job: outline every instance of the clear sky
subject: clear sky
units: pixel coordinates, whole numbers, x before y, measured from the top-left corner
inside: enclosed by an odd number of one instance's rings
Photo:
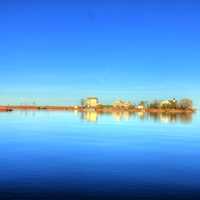
[[[142,0],[138,1],[130,0],[113,1],[109,0],[101,1],[95,0],[91,1],[87,0],[45,1],[5,0],[0,2],[0,68],[1,72],[0,83],[0,104],[17,103],[58,104],[71,104],[79,102],[80,98],[87,96],[97,96],[104,102],[110,102],[115,99],[121,98],[133,101],[137,101],[141,99],[150,100],[155,99],[191,97],[196,104],[200,105],[200,95],[199,91],[200,81],[200,1],[166,0]]]

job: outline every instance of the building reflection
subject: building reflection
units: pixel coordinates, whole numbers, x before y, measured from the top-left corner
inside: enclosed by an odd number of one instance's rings
[[[137,112],[137,116],[142,120],[144,120],[146,116],[145,117],[145,112]]]
[[[119,121],[126,120],[126,121],[130,120],[131,116],[131,113],[126,111],[124,112],[112,112],[112,116],[114,120],[115,118],[115,121]]]
[[[87,112],[82,112],[82,116],[81,117],[82,119],[87,121],[90,122],[97,122],[98,118],[98,113],[94,111],[89,111]]]
[[[131,113],[126,111],[124,112],[123,113],[123,117],[126,121],[130,120],[131,116]]]
[[[191,113],[151,113],[141,112],[133,113],[126,111],[128,112],[117,112],[101,113],[94,111],[88,111],[84,112],[81,112],[81,119],[82,119],[89,122],[97,122],[97,121],[99,117],[107,115],[111,117],[116,121],[118,122],[123,120],[128,121],[132,119],[138,119],[143,121],[148,120],[153,120],[154,122],[167,123],[174,123],[179,122],[184,123],[188,123],[192,122],[193,114]]]
[[[117,121],[121,121],[122,119],[122,113],[120,112],[113,112],[112,114],[113,118]]]

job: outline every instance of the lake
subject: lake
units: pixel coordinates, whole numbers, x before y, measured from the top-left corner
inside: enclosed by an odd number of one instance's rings
[[[91,200],[102,199],[200,199],[200,117],[199,113],[191,115],[175,115],[134,113],[136,114],[122,113],[104,114],[100,115],[94,112],[82,113],[75,112],[21,111],[15,111],[8,113],[0,113],[0,125],[1,129],[0,138],[0,195],[1,199],[17,199],[21,200],[26,199],[53,199],[67,199],[71,200],[84,199]]]

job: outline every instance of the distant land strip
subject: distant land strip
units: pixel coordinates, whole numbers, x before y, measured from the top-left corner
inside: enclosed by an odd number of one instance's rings
[[[192,113],[196,111],[197,110],[193,108],[187,109],[183,109],[179,108],[175,109],[163,108],[133,108],[117,107],[109,106],[93,107],[89,108],[91,107],[86,108],[81,106],[40,106],[24,105],[16,106],[12,105],[14,106],[0,106],[0,112],[9,112],[17,110],[22,110],[26,111],[30,110],[35,111],[41,110],[54,111],[71,111],[86,112],[93,111],[101,113],[121,112],[143,112],[162,113]]]
[[[49,106],[27,105],[14,105],[0,106],[0,110],[1,112],[17,110],[35,110],[68,111],[73,111],[86,112],[93,111],[101,113],[122,112],[122,111],[131,112],[144,112],[161,113],[165,112],[166,113],[192,113],[196,111],[197,110],[193,107],[193,103],[191,99],[186,98],[179,100],[174,99],[176,98],[165,100],[155,100],[151,102],[145,101],[141,101],[137,104],[135,104],[129,101],[119,100],[114,101],[112,104],[102,104],[97,97],[88,97],[85,99],[81,99],[80,105],[67,106]]]

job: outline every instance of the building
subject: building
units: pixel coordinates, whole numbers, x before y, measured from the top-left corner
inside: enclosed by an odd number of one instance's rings
[[[114,102],[113,102],[112,106],[116,108],[118,107],[122,107],[124,103],[122,100],[118,100]]]
[[[87,108],[92,108],[97,106],[98,104],[99,106],[99,101],[97,97],[89,97],[85,99],[84,102],[84,106],[89,107]]]
[[[164,100],[160,102],[160,107],[171,105],[171,102],[168,100]]]
[[[145,108],[145,106],[143,105],[139,105],[138,104],[137,109],[142,110],[146,109]]]
[[[148,103],[144,101],[142,101],[137,105],[137,109],[142,110],[146,110],[144,109],[148,107]]]
[[[164,100],[160,102],[160,107],[166,107],[176,105],[177,101],[175,98],[171,100]]]
[[[114,108],[129,108],[133,105],[131,104],[133,103],[120,100],[116,100],[118,101],[113,102],[113,104],[112,104]]]

